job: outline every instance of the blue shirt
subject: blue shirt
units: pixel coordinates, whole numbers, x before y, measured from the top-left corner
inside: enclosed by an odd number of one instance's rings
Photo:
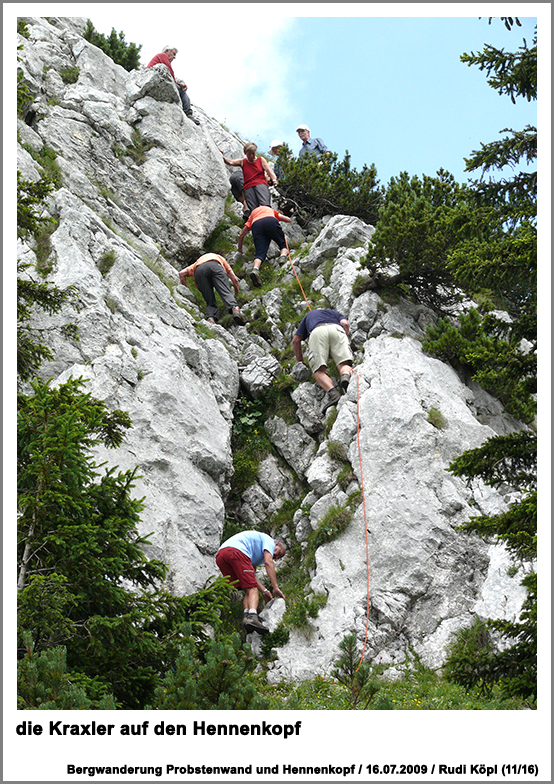
[[[320,138],[311,138],[304,142],[299,152],[299,157],[302,157],[310,153],[313,153],[319,157],[322,154],[328,152],[328,149],[324,143]]]
[[[264,559],[264,550],[268,550],[272,557],[275,549],[275,542],[269,535],[255,531],[244,531],[231,537],[222,544],[220,548],[231,547],[237,549],[247,555],[250,559],[253,566],[257,566],[263,563]]]
[[[303,341],[307,338],[314,328],[322,324],[329,323],[335,323],[340,325],[340,321],[346,318],[340,313],[331,309],[316,309],[310,311],[303,319],[298,328],[295,334],[299,336]]]

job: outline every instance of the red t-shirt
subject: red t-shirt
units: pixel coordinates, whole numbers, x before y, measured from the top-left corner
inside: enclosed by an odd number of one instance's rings
[[[243,189],[247,189],[260,184],[266,184],[266,180],[261,158],[257,157],[252,164],[250,163],[247,158],[244,158],[242,165],[244,181]]]
[[[165,53],[156,54],[148,64],[147,67],[150,68],[155,65],[160,63],[166,65],[175,81],[175,75],[172,68],[171,63],[167,54]]]

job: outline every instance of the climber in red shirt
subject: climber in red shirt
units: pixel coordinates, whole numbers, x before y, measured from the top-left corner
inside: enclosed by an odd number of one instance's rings
[[[243,148],[246,158],[240,159],[228,160],[221,150],[225,164],[231,166],[241,166],[243,173],[243,194],[249,211],[261,206],[271,207],[271,197],[268,184],[276,185],[277,180],[264,157],[256,155],[257,147],[255,143],[249,142]]]
[[[165,46],[160,53],[155,55],[148,64],[146,68],[150,68],[156,65],[161,64],[167,67],[175,83],[178,90],[184,112],[195,124],[200,125],[199,120],[193,116],[190,99],[187,93],[187,85],[183,81],[176,78],[171,64],[175,58],[178,51],[176,47]]]

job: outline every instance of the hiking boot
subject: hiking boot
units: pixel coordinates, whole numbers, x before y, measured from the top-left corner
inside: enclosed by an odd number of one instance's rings
[[[265,634],[269,632],[269,629],[259,620],[258,614],[249,613],[245,615],[244,614],[242,623],[247,633],[256,632],[260,634]]]
[[[346,392],[348,388],[351,377],[351,373],[343,373],[340,378],[340,381],[343,391]]]
[[[245,318],[238,307],[234,307],[232,310],[232,315],[234,320],[237,325],[244,325],[246,324],[246,320]]]
[[[188,114],[187,117],[189,119],[193,122],[198,126],[200,125],[200,123],[199,119],[192,114]]]
[[[251,272],[250,273],[250,277],[251,281],[255,287],[261,287],[262,284],[261,281],[260,273],[258,268],[253,268]]]
[[[322,409],[322,413],[324,413],[331,407],[335,405],[339,402],[341,396],[338,390],[334,387],[326,393],[326,397]]]

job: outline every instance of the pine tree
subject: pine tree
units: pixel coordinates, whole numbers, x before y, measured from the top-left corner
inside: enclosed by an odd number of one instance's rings
[[[424,176],[420,178],[403,172],[397,177],[393,177],[386,189],[370,251],[363,264],[370,269],[371,277],[365,280],[363,289],[381,291],[393,289],[404,296],[410,297],[439,311],[448,313],[453,305],[460,301],[460,290],[447,263],[449,256],[457,241],[454,217],[465,198],[465,188],[457,184],[451,174],[441,169],[435,177]]]
[[[17,259],[17,370],[20,381],[29,381],[44,361],[54,358],[45,340],[47,330],[32,326],[32,317],[38,310],[48,314],[58,314],[64,305],[72,300],[72,289],[62,290],[49,282],[37,280],[36,270],[32,265]],[[53,220],[43,214],[46,199],[52,188],[52,182],[45,174],[36,182],[24,180],[18,170],[17,175],[17,230],[18,238],[26,240],[37,238],[42,228]],[[66,338],[78,339],[78,332],[75,325],[65,324],[59,329]]]
[[[97,678],[88,678],[79,673],[68,673],[66,662],[66,649],[61,647],[49,649],[36,654],[29,634],[25,634],[24,639],[26,650],[24,657],[18,662],[17,674],[18,686],[18,710],[30,709],[53,710],[114,710],[116,706],[113,697],[107,693],[106,688]]]
[[[347,689],[349,702],[354,710],[359,709],[366,710],[380,687],[373,670],[367,662],[360,662],[360,655],[356,635],[353,633],[344,637],[339,646],[341,654],[335,662],[335,666],[332,672],[332,676]]]
[[[510,135],[500,142],[485,145],[467,161],[467,170],[483,169],[482,179],[471,184],[468,208],[460,218],[463,234],[460,243],[450,256],[449,267],[456,279],[470,292],[486,287],[508,307],[510,320],[499,319],[489,314],[481,317],[474,311],[457,329],[443,322],[435,332],[428,347],[435,351],[451,351],[453,356],[466,361],[484,386],[500,396],[507,408],[527,422],[532,422],[535,412],[537,334],[536,251],[536,173],[517,173],[510,179],[484,181],[484,173],[524,160],[530,163],[536,156],[536,129],[529,127],[520,133],[509,131]],[[512,504],[505,514],[475,517],[461,528],[484,537],[496,537],[504,541],[514,557],[526,563],[529,572],[522,582],[529,593],[518,622],[489,621],[489,626],[501,632],[510,643],[508,650],[474,658],[472,676],[487,686],[499,681],[508,694],[534,698],[536,694],[537,609],[536,576],[532,570],[537,548],[537,508],[536,485],[537,440],[534,426],[509,435],[492,437],[482,447],[465,453],[452,463],[449,471],[470,481],[477,479],[496,487],[506,483],[519,494],[520,500]],[[483,53],[464,55],[462,60],[487,71],[490,84],[501,93],[530,100],[536,98],[536,35],[531,49],[525,42],[515,55],[487,47]],[[470,318],[474,339],[465,343]],[[469,685],[462,674],[460,682]]]
[[[249,645],[242,643],[240,637],[237,633],[209,640],[200,648],[193,641],[185,626],[183,630],[185,638],[181,646],[180,654],[173,670],[168,670],[164,679],[156,690],[153,708],[160,710],[262,710],[268,707],[267,701],[259,695],[249,676],[257,663],[251,652]]]
[[[115,63],[124,67],[128,72],[139,68],[140,62],[140,51],[143,46],[125,42],[125,34],[121,31],[119,35],[113,27],[108,37],[96,31],[90,19],[87,22],[83,35],[85,39],[105,52]]]
[[[106,405],[82,391],[83,379],[71,379],[55,388],[37,379],[31,382],[32,395],[18,395],[18,617],[20,652],[25,653],[24,636],[27,632],[37,654],[62,644],[66,647],[68,669],[91,678],[98,676],[122,708],[140,708],[150,698],[161,674],[177,658],[181,624],[189,622],[196,640],[207,639],[206,623],[217,627],[230,592],[224,579],[189,597],[174,597],[158,588],[168,569],[162,562],[148,559],[143,549],[150,541],[136,532],[143,504],[132,495],[136,471],[119,472],[97,465],[90,454],[96,445],[118,447],[131,420],[123,411],[110,411]]]
[[[358,171],[351,166],[349,153],[339,162],[337,154],[330,152],[320,157],[311,155],[296,159],[288,146],[284,144],[277,161],[284,173],[277,186],[279,192],[287,204],[295,207],[295,216],[301,223],[328,215],[352,215],[358,217],[366,223],[374,225],[377,220],[382,197],[375,165],[363,165],[362,170]]]

